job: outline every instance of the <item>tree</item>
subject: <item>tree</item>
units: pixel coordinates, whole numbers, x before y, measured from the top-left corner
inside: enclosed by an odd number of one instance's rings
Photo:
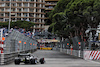
[[[34,25],[34,23],[27,21],[17,21],[15,22],[11,22],[10,26],[12,27],[10,28],[15,28],[15,27],[19,28],[23,28],[27,30],[31,30],[31,27],[35,26]],[[9,28],[8,27],[8,22],[4,22],[6,23],[0,23],[0,26],[5,27]]]
[[[53,19],[52,21],[53,17],[53,15],[57,13],[64,12],[67,4],[72,0],[59,0],[57,4],[54,8],[54,10],[52,10],[52,11],[47,14],[49,14],[49,18],[52,22],[53,24]]]
[[[58,33],[61,34],[62,32],[67,33],[65,32],[69,32],[69,30],[67,29],[73,29],[75,30],[70,30],[70,32],[71,34],[72,32],[73,36],[80,35],[78,34],[83,33],[82,35],[86,34],[84,33],[87,28],[88,28],[88,24],[92,27],[97,27],[97,26],[100,21],[100,8],[99,10],[100,6],[100,0],[60,0],[57,4],[57,6],[55,6],[54,10],[50,12],[49,17],[51,19],[52,23],[56,23],[54,26],[54,33]],[[70,25],[70,28],[67,27],[67,25]],[[65,16],[66,18],[63,17]],[[62,34],[64,35],[66,34]],[[52,27],[53,29],[53,26]]]

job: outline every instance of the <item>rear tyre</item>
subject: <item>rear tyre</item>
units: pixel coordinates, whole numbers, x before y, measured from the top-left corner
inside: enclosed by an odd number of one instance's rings
[[[15,64],[18,65],[20,64],[20,59],[15,59]]]

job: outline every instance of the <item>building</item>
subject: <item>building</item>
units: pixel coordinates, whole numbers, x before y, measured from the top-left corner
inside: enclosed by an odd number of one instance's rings
[[[45,12],[51,11],[56,4],[57,4],[58,0],[0,0],[0,22],[6,22],[10,20],[10,15],[11,17],[11,21],[13,22],[18,20],[22,20],[34,22],[35,23],[34,30],[35,32],[37,30],[42,31],[44,28],[45,20],[44,22],[45,18]],[[11,3],[11,7],[10,9],[10,5]]]
[[[54,9],[52,8],[56,7],[54,6],[58,4],[56,3],[60,0],[45,0],[45,11],[48,12],[52,10]]]
[[[45,23],[46,25],[50,25],[51,24],[51,20],[48,18],[49,16],[47,13],[53,10],[54,8],[57,4],[57,2],[60,0],[45,0]]]
[[[54,7],[58,4],[56,3],[60,0],[45,0],[45,13],[47,13],[54,9]],[[45,18],[48,19],[48,17]]]
[[[43,0],[11,0],[11,3],[10,0],[0,0],[0,22],[4,22],[9,21],[10,18],[8,17],[11,16],[11,21],[13,21],[13,22],[18,20],[22,20],[34,22],[35,23],[34,30],[40,30],[40,31],[44,29],[44,23],[45,15],[44,17],[45,12],[44,14],[45,6],[45,1]],[[10,12],[10,3],[11,5],[11,15]]]

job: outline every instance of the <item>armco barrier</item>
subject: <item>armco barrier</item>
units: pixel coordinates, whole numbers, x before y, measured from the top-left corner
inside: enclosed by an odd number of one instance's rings
[[[5,65],[10,63],[14,61],[14,59],[19,53],[23,53],[30,52],[30,51],[32,52],[36,51],[36,49],[34,50],[30,50],[18,52],[6,53],[4,53],[0,54],[0,65]]]
[[[73,56],[80,57],[80,58],[83,58],[83,51],[80,52],[81,54],[79,54],[79,50],[73,50],[71,51],[71,49],[62,49],[62,51],[60,51],[61,48],[52,48],[55,49],[56,51],[59,51],[66,54],[73,55]],[[79,56],[80,55],[80,56]]]

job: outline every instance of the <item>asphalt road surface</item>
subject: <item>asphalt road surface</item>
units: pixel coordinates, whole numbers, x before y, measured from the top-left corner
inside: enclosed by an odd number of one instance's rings
[[[41,57],[39,58],[44,57],[46,61],[45,64],[38,64],[34,65],[28,64],[27,65],[22,63],[19,65],[15,65],[14,63],[8,64],[10,65],[6,65],[0,66],[1,67],[100,67],[100,62],[85,60],[83,60],[83,59],[72,56],[62,53],[58,52],[59,51],[47,50],[38,50],[32,54],[34,54],[34,55],[39,57]]]

